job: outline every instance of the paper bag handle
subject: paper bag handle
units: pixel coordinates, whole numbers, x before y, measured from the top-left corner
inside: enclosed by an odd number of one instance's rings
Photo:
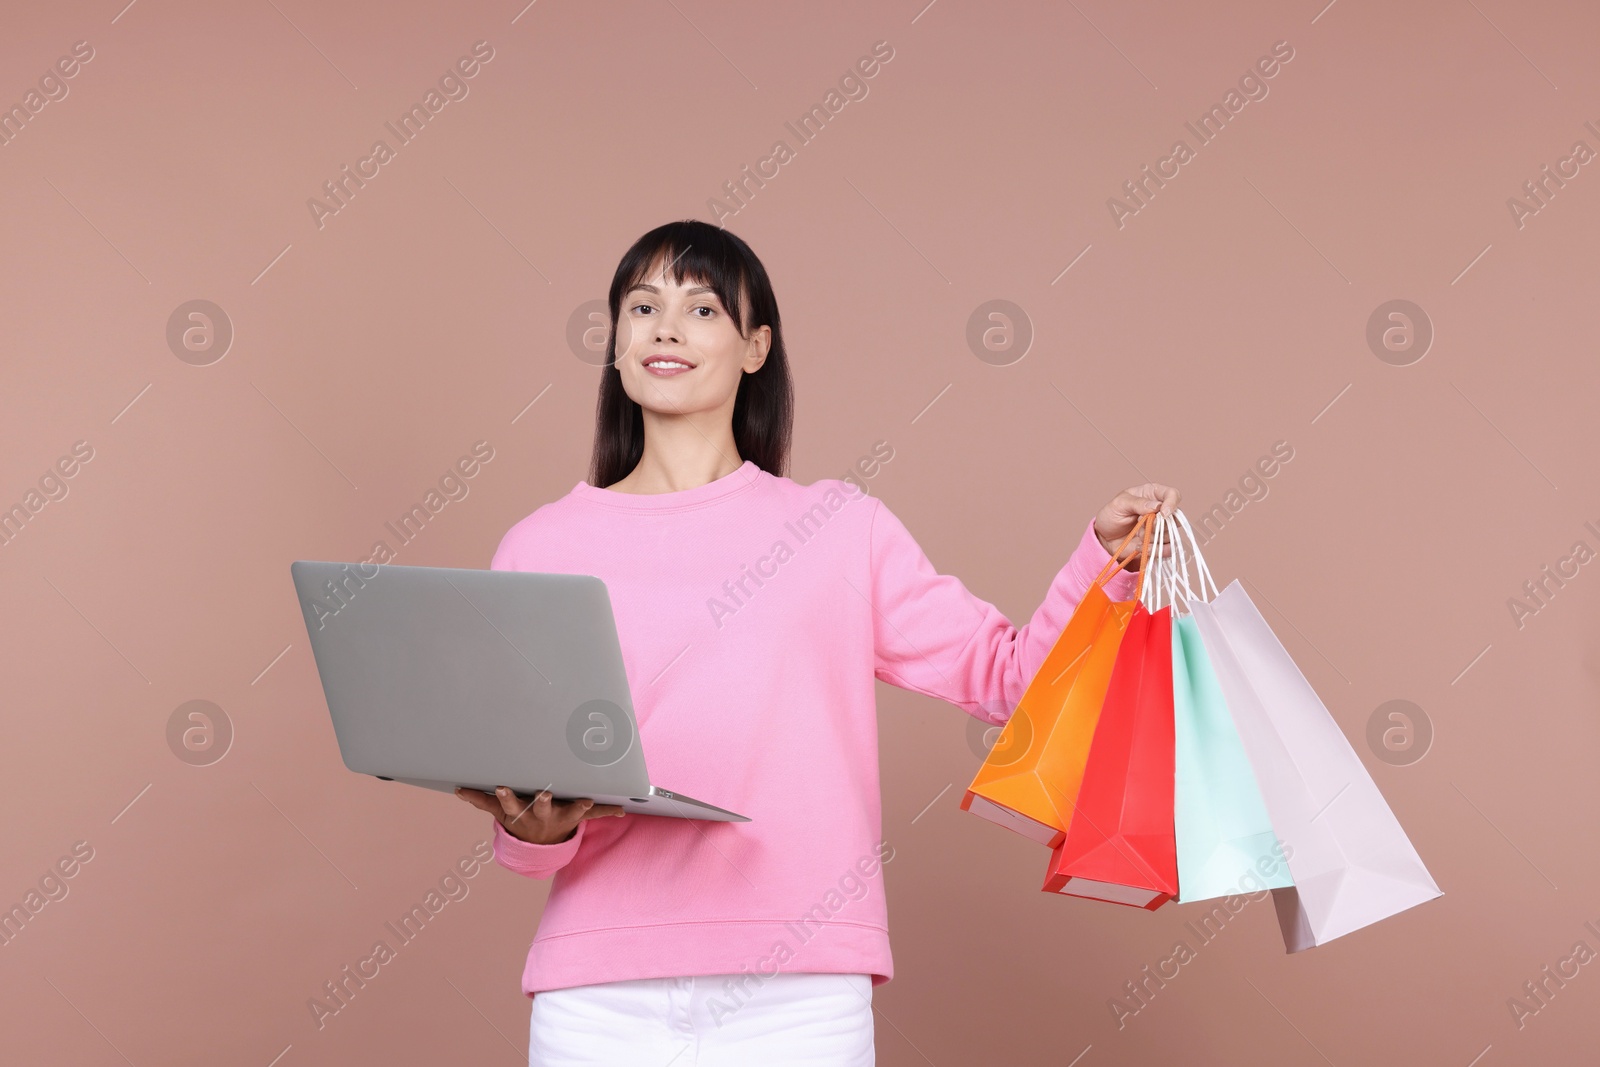
[[[1141,514],[1132,528],[1111,554],[1112,558],[1104,566],[1091,585],[1101,585],[1117,572],[1123,569],[1132,558],[1131,552],[1126,559],[1122,558],[1122,552],[1136,534],[1148,528],[1152,521],[1154,512]],[[1149,546],[1149,533],[1141,540],[1139,556],[1140,566],[1134,599],[1139,599],[1142,593],[1144,580],[1148,565],[1147,558]]]
[[[1205,601],[1218,595],[1218,589],[1202,554],[1196,537],[1186,517],[1179,508],[1174,510],[1174,517],[1191,545],[1198,584],[1198,593],[1191,587],[1189,581],[1189,571],[1187,558],[1181,563],[1178,573],[1182,580],[1184,601],[1195,600]],[[1186,555],[1182,547],[1182,536],[1174,539],[1181,557]],[[1207,593],[1208,583],[1210,588],[1209,597]]]
[[[1174,585],[1173,565],[1178,558],[1178,550],[1173,538],[1172,521],[1158,511],[1154,513],[1150,535],[1150,547],[1152,574],[1143,588],[1141,599],[1147,610],[1153,613],[1161,606],[1163,591],[1167,592],[1167,601],[1171,604],[1171,591]],[[1170,546],[1172,551],[1171,557],[1164,561],[1161,553],[1164,546]]]

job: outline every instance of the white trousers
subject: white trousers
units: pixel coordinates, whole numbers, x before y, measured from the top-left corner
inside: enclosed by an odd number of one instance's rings
[[[531,1001],[529,1067],[720,1067],[872,1067],[875,1063],[871,975],[809,972],[779,973],[758,983],[757,976],[737,974],[627,980],[541,991]]]

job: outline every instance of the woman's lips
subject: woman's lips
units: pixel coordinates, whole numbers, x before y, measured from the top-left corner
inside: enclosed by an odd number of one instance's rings
[[[681,360],[676,366],[652,359],[644,364],[644,369],[653,376],[664,377],[675,376],[687,372],[694,368]]]

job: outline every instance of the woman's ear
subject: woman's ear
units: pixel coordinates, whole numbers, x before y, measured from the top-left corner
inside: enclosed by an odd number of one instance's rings
[[[755,330],[752,334],[748,351],[743,364],[743,370],[747,373],[753,373],[763,365],[770,348],[771,336],[771,328],[767,325],[763,325]]]

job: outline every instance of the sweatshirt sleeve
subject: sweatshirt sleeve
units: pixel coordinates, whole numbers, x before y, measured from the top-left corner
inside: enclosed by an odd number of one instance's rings
[[[507,832],[498,820],[494,820],[493,856],[499,865],[515,873],[538,879],[549,879],[576,855],[584,835],[587,820],[580,821],[573,836],[564,842],[542,845],[523,841]]]
[[[1092,518],[1076,547],[1053,580],[1043,601],[1023,628],[1016,628],[996,607],[972,594],[957,577],[938,573],[904,525],[879,498],[874,498],[875,508],[869,533],[875,676],[884,682],[950,702],[978,718],[996,724],[1006,722],[1092,582],[1111,558],[1095,536]],[[1138,575],[1124,569],[1105,581],[1104,590],[1112,600],[1128,600],[1133,594]]]

